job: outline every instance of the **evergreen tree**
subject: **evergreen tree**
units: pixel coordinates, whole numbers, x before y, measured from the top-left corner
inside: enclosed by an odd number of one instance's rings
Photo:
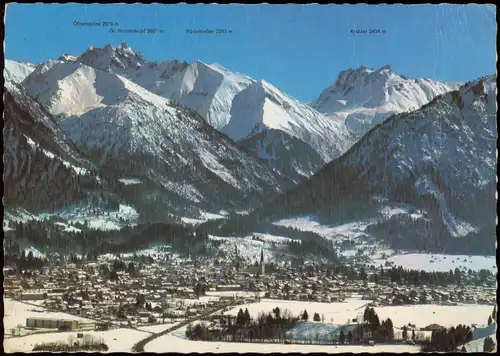
[[[490,325],[492,324],[492,319],[491,314],[488,318],[488,323],[487,321],[488,325]]]
[[[130,262],[127,267],[127,271],[131,276],[135,271],[135,266],[133,262]]]
[[[380,321],[378,315],[374,312],[372,324],[374,329],[379,329],[380,327]]]
[[[281,315],[281,311],[280,311],[279,307],[275,307],[277,308],[273,309],[273,313],[275,314],[276,319],[278,319],[279,320]]]
[[[308,321],[308,315],[307,310],[304,310],[303,314],[302,315],[302,320],[304,321]]]
[[[486,352],[493,352],[495,348],[495,344],[493,340],[489,335],[487,338],[485,338],[483,345],[483,351]]]
[[[345,341],[345,335],[343,327],[340,331],[339,340],[340,344],[344,345]]]
[[[415,342],[416,338],[415,330],[412,330],[412,333],[411,338],[413,342],[414,340]]]
[[[245,316],[243,310],[240,308],[237,315],[236,321],[236,325],[240,326],[241,327],[245,325]]]
[[[369,321],[370,308],[367,306],[364,311],[363,317],[363,321],[365,322]]]
[[[317,322],[319,322],[321,319],[319,314],[317,313],[315,313],[313,317],[313,320]]]
[[[27,263],[28,267],[32,267],[33,265],[33,260],[34,258],[33,251],[30,250],[27,257]]]
[[[360,279],[362,280],[366,280],[367,278],[367,274],[364,267],[361,267],[360,272]]]
[[[402,334],[403,340],[407,340],[408,335],[407,326],[405,325],[404,324]]]
[[[244,314],[245,325],[246,325],[250,324],[251,320],[251,318],[248,310],[246,307]]]
[[[394,334],[393,323],[391,319],[389,317],[386,321],[386,333],[387,339],[388,341],[392,341],[394,338]]]

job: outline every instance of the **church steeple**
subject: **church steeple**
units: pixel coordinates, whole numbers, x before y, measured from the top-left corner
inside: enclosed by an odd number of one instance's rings
[[[264,260],[263,251],[261,248],[261,253],[260,264],[263,264]]]

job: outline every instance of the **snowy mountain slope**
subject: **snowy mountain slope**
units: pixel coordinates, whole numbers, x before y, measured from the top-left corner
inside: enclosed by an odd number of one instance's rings
[[[361,67],[357,69],[349,69],[341,72],[333,85],[325,89],[317,99],[309,105],[321,112],[332,116],[338,120],[345,120],[345,124],[354,132],[358,134],[364,134],[372,127],[394,114],[416,110],[431,101],[434,97],[459,88],[463,83],[443,83],[430,79],[415,79],[406,77],[393,72],[390,66],[386,65],[377,70]]]
[[[177,60],[158,62],[150,62],[143,58],[140,54],[133,51],[125,42],[116,47],[109,45],[102,48],[91,47],[74,61],[78,62],[99,70],[120,75],[156,94],[175,101],[197,111],[210,125],[217,129],[221,128],[229,122],[231,103],[234,96],[252,83],[251,79],[243,75],[231,72],[217,64],[208,65],[198,60],[191,64]]]
[[[230,122],[221,131],[236,140],[245,139],[268,129],[280,130],[306,143],[318,152],[325,161],[329,161],[346,151],[354,142],[354,138],[344,125],[329,119],[308,106],[293,99],[284,94],[264,80],[260,80],[239,93],[235,97],[232,105]]]
[[[377,218],[378,222],[369,224],[364,233],[387,240],[395,247],[414,248],[444,252],[470,252],[493,253],[495,240],[496,102],[496,77],[492,75],[467,84],[458,90],[438,96],[428,104],[413,112],[396,115],[375,127],[341,157],[328,164],[311,178],[276,200],[256,210],[250,217],[254,221],[269,222],[306,214],[317,214],[327,223],[333,226],[356,220],[366,220]],[[389,215],[383,209],[403,203],[409,209],[400,209]]]
[[[266,129],[280,130],[306,143],[318,152],[325,162],[339,155],[354,143],[354,138],[342,123],[333,122],[310,107],[289,97],[265,81],[256,81],[246,75],[232,72],[218,64],[209,65],[198,60],[190,64],[177,61],[149,62],[126,45],[126,43],[116,47],[109,45],[101,49],[91,47],[75,61],[100,70],[121,75],[151,92],[197,111],[211,126],[225,133],[234,140],[243,140]]]
[[[77,62],[71,63],[59,61],[48,69],[39,67],[23,83],[31,94],[57,116],[61,126],[70,138],[98,164],[101,170],[110,171],[109,178],[115,181],[134,178],[144,184],[123,184],[124,193],[136,202],[160,213],[159,206],[171,213],[183,214],[187,211],[194,217],[200,209],[218,211],[225,207],[248,206],[266,196],[278,193],[284,181],[276,176],[255,157],[244,152],[229,139],[209,126],[192,110],[168,105],[167,100],[120,76],[95,69]]]
[[[240,142],[241,145],[252,152],[266,162],[268,166],[280,174],[287,177],[296,184],[302,180],[311,176],[326,163],[322,158],[314,149],[304,142],[279,130],[272,129],[268,129]]]
[[[208,65],[198,60],[186,66],[182,71],[175,74],[169,80],[159,83],[151,90],[160,95],[180,103],[196,111],[213,127],[220,130],[228,124],[231,117],[230,113],[233,100],[236,94],[251,85],[252,80],[244,75],[233,73],[218,65]]]
[[[31,211],[53,209],[79,200],[86,199],[94,192],[102,189],[101,181],[96,175],[95,167],[77,151],[76,147],[67,139],[49,113],[28,95],[20,85],[12,84],[4,88],[4,120],[5,124],[3,133],[4,145],[4,154],[5,206],[11,208],[24,208]]]
[[[103,48],[97,48],[91,45],[83,54],[76,58],[74,56],[64,55],[63,58],[73,62],[77,62],[94,68],[103,71],[111,73],[124,75],[137,70],[147,62],[139,53],[136,53],[124,43],[115,48],[114,46],[108,45]]]
[[[5,59],[4,66],[4,80],[7,82],[21,83],[35,68],[35,65],[27,62],[19,62]]]
[[[157,87],[161,85],[176,73],[183,70],[188,65],[186,62],[182,63],[176,60],[160,62],[151,62],[146,60],[140,53],[136,52],[125,43],[123,43],[116,47],[108,45],[103,48],[97,48],[90,46],[87,51],[78,57],[64,55],[60,60],[80,63],[98,70],[116,74],[122,76],[151,91],[157,93]]]

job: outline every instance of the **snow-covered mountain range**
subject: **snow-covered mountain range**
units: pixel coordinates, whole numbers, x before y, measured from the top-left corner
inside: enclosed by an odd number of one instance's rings
[[[253,83],[247,88],[236,95],[232,103],[231,118],[228,124],[220,130],[236,140],[246,139],[267,130],[272,129],[281,131],[306,143],[314,149],[327,162],[345,152],[354,142],[354,137],[343,124],[330,120],[307,105],[291,98],[264,80],[261,80]]]
[[[306,214],[317,215],[326,224],[349,224],[365,226],[364,234],[381,239],[390,238],[392,246],[444,251],[455,248],[487,250],[491,248],[495,225],[494,209],[496,120],[496,77],[488,77],[466,84],[442,83],[429,79],[411,79],[394,73],[388,65],[376,70],[364,67],[341,72],[335,84],[328,88],[312,103],[301,103],[264,80],[257,80],[215,64],[177,61],[150,62],[125,44],[89,49],[79,56],[66,54],[38,65],[6,61],[4,75],[6,82],[6,113],[4,139],[7,190],[6,203],[28,209],[41,210],[92,198],[130,206],[144,219],[162,221],[167,215],[195,219],[224,211],[248,211],[263,205],[247,218],[239,217],[239,222],[250,221],[252,227]]]
[[[366,133],[369,129],[382,122],[389,117],[394,114],[416,110],[431,101],[434,97],[459,88],[464,83],[443,83],[430,79],[410,78],[393,72],[389,64],[377,69],[372,69],[364,67],[342,71],[338,76],[334,84],[324,90],[318,98],[309,105],[336,120],[344,122],[350,130],[359,135]]]
[[[311,178],[289,192],[255,212],[249,219],[269,222],[301,215],[318,215],[326,224],[339,225],[360,220],[367,226],[364,233],[383,239],[389,239],[393,246],[426,250],[492,252],[495,247],[496,206],[495,202],[496,154],[496,76],[490,76],[465,84],[458,90],[438,96],[418,110],[396,115],[372,129],[344,155],[328,164]]]
[[[47,62],[39,66],[22,83],[30,94],[56,117],[63,130],[73,142],[95,162],[111,181],[134,182],[138,184],[125,184],[124,193],[138,206],[147,207],[159,214],[165,212],[195,216],[205,209],[209,211],[225,208],[247,208],[265,197],[281,192],[287,181],[278,177],[265,164],[236,146],[233,141],[208,125],[196,112],[176,105],[121,76],[85,65],[77,61],[57,61]]]
[[[266,130],[279,130],[291,137],[284,138],[288,143],[297,141],[290,138],[296,138],[312,148],[322,157],[322,162],[313,166],[313,173],[325,163],[345,152],[355,142],[355,138],[343,124],[329,119],[308,105],[301,103],[285,94],[264,80],[255,80],[243,74],[232,72],[218,64],[209,65],[198,60],[190,64],[176,60],[160,62],[149,62],[124,43],[116,47],[109,45],[103,48],[95,48],[91,46],[88,50],[78,57],[67,55],[61,56],[60,61],[81,63],[100,71],[117,74],[126,78],[153,93],[197,111],[211,126],[237,141],[248,139]],[[273,166],[285,166],[288,162],[282,162],[278,155],[271,159],[276,161]],[[247,145],[248,149],[260,156],[261,149]],[[302,176],[307,171],[293,172],[295,176]],[[268,135],[277,139],[285,136]],[[276,142],[280,147],[284,142]],[[268,156],[260,157],[269,160]]]

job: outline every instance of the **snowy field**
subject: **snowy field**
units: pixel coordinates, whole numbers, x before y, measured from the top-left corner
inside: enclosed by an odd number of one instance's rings
[[[118,210],[110,211],[105,211],[101,209],[78,205],[73,206],[65,210],[54,213],[43,213],[36,215],[30,213],[23,209],[18,209],[6,213],[4,217],[4,230],[8,221],[17,222],[26,222],[30,220],[44,220],[54,216],[67,221],[66,223],[58,222],[54,223],[66,231],[78,232],[80,230],[71,224],[78,223],[83,224],[88,223],[88,227],[95,229],[108,230],[117,230],[125,225],[120,219],[129,221],[129,226],[134,226],[139,216],[136,210],[131,206],[120,204]]]
[[[386,261],[393,262],[395,266],[401,266],[405,268],[409,268],[418,270],[447,272],[456,268],[463,270],[471,269],[472,270],[488,269],[494,273],[496,273],[498,269],[495,256],[479,256],[457,255],[427,254],[410,253],[408,254],[394,255],[386,259],[376,259],[372,262],[377,265],[381,264],[384,265]]]
[[[227,258],[235,258],[235,247],[238,252],[238,256],[251,263],[260,260],[260,254],[262,249],[265,261],[272,261],[279,265],[284,261],[285,256],[289,254],[288,247],[285,245],[290,239],[286,237],[257,233],[243,237],[222,237],[209,235],[209,239],[221,241],[224,243],[218,248],[222,250]],[[253,235],[261,240],[256,240],[252,239]]]
[[[150,335],[150,333],[127,328],[104,331],[93,331],[83,332],[84,335],[88,334],[98,338],[102,337],[109,348],[109,352],[130,352],[134,344]],[[62,342],[67,342],[70,337],[77,338],[77,331],[73,332],[68,332],[44,334],[32,335],[7,339],[4,340],[4,346],[5,352],[30,352],[36,344],[61,341]]]
[[[450,306],[430,305],[413,305],[401,306],[373,307],[381,321],[391,317],[394,327],[401,327],[410,323],[414,324],[418,328],[422,328],[434,323],[438,324],[445,327],[457,326],[459,324],[471,325],[472,324],[482,325],[486,323],[493,310],[494,305],[484,305],[469,304],[465,305]]]
[[[4,227],[9,221],[16,222],[25,222],[29,220],[40,220],[39,218],[26,210],[22,208],[16,208],[16,209],[8,211],[5,212],[4,217]]]
[[[44,312],[44,308],[30,305],[6,298],[4,298],[4,316],[3,320],[4,326],[4,331],[8,332],[11,329],[15,328],[19,325],[26,326],[26,318],[31,317],[45,317],[67,319],[78,320],[81,322],[94,322],[94,321],[84,318],[60,312]],[[41,312],[31,311],[35,309]]]
[[[486,337],[485,338],[481,338],[476,340],[474,340],[464,345],[468,353],[477,352],[483,352],[484,346],[484,341]],[[496,334],[490,335],[493,340],[495,344],[494,350],[496,353],[497,349],[497,341]]]
[[[137,330],[142,331],[154,333],[159,333],[176,325],[178,323],[164,323],[166,324],[161,324],[145,326],[141,326],[137,327]]]
[[[346,238],[355,239],[360,236],[364,236],[366,227],[373,221],[363,222],[365,221],[355,221],[335,226],[321,225],[315,216],[303,216],[288,219],[284,219],[274,222],[273,225],[295,228],[302,231],[308,231],[316,233],[321,236],[330,239]]]
[[[142,184],[142,181],[140,179],[134,178],[122,178],[118,180],[125,185],[131,185],[138,184]]]
[[[367,248],[363,254],[369,256],[373,265],[384,265],[386,261],[393,262],[395,266],[420,270],[447,272],[456,268],[463,270],[469,269],[474,270],[487,269],[496,274],[497,269],[495,256],[443,255],[445,254],[429,254],[419,253],[395,254],[393,250],[373,243],[369,244],[359,237],[365,236],[364,232],[367,226],[376,220],[352,222],[336,226],[321,225],[316,217],[312,216],[303,216],[287,219],[285,219],[274,222],[275,225],[295,228],[304,231],[310,231],[316,233],[325,238],[335,240],[342,238],[348,238],[352,240],[356,240],[356,246],[352,249],[344,250],[340,253],[346,257],[352,257],[356,255],[359,248]],[[407,213],[415,217],[421,216],[417,213],[410,214],[408,209],[387,207],[381,210],[381,214],[387,217],[397,214]],[[386,254],[385,258],[381,255]]]
[[[136,210],[131,206],[120,204],[118,210],[111,211],[107,211],[87,207],[77,206],[62,212],[54,213],[48,213],[40,214],[39,219],[43,219],[48,218],[54,215],[63,219],[67,220],[67,224],[63,224],[66,230],[74,228],[73,224],[77,223],[84,224],[87,222],[89,228],[103,230],[118,230],[125,225],[120,219],[129,221],[129,226],[134,226],[139,216]]]
[[[451,306],[431,305],[414,305],[379,307],[374,307],[381,321],[391,317],[395,327],[401,327],[410,323],[415,324],[418,328],[422,328],[434,323],[447,327],[456,326],[459,324],[464,324],[469,325],[473,324],[482,325],[486,323],[493,310],[493,305],[485,305],[468,304],[464,305]],[[334,303],[328,303],[293,301],[263,299],[258,303],[247,304],[235,307],[227,313],[236,316],[241,307],[244,311],[247,307],[252,317],[257,317],[261,311],[267,313],[272,312],[272,308],[278,307],[282,310],[289,309],[293,315],[298,315],[307,310],[311,322],[315,312],[325,317],[325,323],[340,324],[344,324],[363,313],[365,308],[372,301],[350,298],[346,302]]]
[[[472,341],[464,345],[468,353],[469,352],[483,352],[484,341],[488,336],[492,338],[495,343],[495,352],[497,349],[497,340],[496,333],[497,325],[498,324],[494,323],[490,325],[483,327],[479,327],[473,330],[473,337]]]
[[[244,343],[191,341],[185,338],[185,332],[186,326],[171,333],[152,341],[145,346],[145,351],[161,353],[167,352],[188,353],[194,352],[199,353],[227,353],[231,352],[238,353],[245,353],[249,352],[262,353],[312,353],[316,352],[329,353],[344,353],[348,352],[357,353],[365,352],[370,353],[390,352],[397,353],[410,352],[414,353],[419,352],[419,346],[401,345],[376,345],[372,347],[366,346],[340,346],[318,345],[292,345],[276,344],[254,343]]]
[[[201,224],[205,222],[206,222],[206,220],[190,218],[183,217],[182,216],[181,221],[186,224],[196,225]]]
[[[168,256],[174,258],[180,257],[177,253],[172,253],[171,246],[167,245],[158,245],[160,246],[155,246],[143,249],[138,250],[134,252],[126,253],[122,253],[119,255],[123,258],[132,258],[134,255],[139,256],[151,256],[162,260]],[[116,258],[116,254],[109,253],[107,254],[103,254],[98,256],[98,260],[113,260]]]
[[[333,303],[309,302],[266,299],[261,299],[260,303],[245,304],[234,308],[227,313],[231,315],[236,315],[241,307],[244,311],[246,307],[251,315],[255,319],[261,312],[270,313],[274,308],[279,307],[281,311],[288,309],[295,316],[300,316],[306,309],[311,321],[315,312],[325,316],[325,322],[332,322],[332,317],[334,324],[344,323],[357,317],[359,313],[363,313],[365,306],[372,302],[369,300],[353,299],[349,299],[345,302]]]
[[[29,247],[24,249],[26,256],[31,252],[35,258],[46,258],[46,256],[45,254],[41,252],[37,249],[32,246]]]
[[[227,218],[228,212],[222,210],[217,214],[206,212],[200,212],[200,214],[199,218],[195,218],[181,217],[181,221],[184,223],[189,224],[196,225],[204,223],[210,220],[224,219]]]
[[[53,224],[56,225],[60,226],[64,228],[64,231],[73,232],[81,232],[81,229],[79,229],[73,226],[71,226],[61,222],[57,222]]]

